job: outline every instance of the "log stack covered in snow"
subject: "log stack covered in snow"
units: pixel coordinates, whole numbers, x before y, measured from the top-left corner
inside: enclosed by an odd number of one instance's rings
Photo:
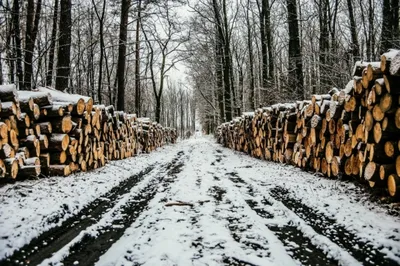
[[[114,110],[114,106],[94,105],[92,98],[74,94],[68,94],[48,88],[40,88],[34,91],[17,91],[14,85],[0,86],[1,111],[0,116],[0,177],[11,179],[36,177],[40,175],[49,176],[57,175],[66,176],[74,172],[94,169],[105,165],[107,161],[127,158],[142,152],[149,152],[167,143],[175,143],[177,137],[175,129],[165,128],[147,119],[139,119],[134,115]]]
[[[329,177],[345,176],[354,178],[366,184],[372,188],[386,188],[392,197],[400,197],[400,54],[400,50],[391,50],[381,56],[381,62],[357,62],[353,71],[353,79],[341,90],[334,88],[326,94],[320,95],[314,95],[309,99],[286,104],[276,104],[269,107],[261,108],[252,113],[246,113],[230,122],[222,124],[217,130],[216,137],[220,143],[230,148],[245,152],[255,157],[278,162],[292,164],[307,170],[320,172]]]

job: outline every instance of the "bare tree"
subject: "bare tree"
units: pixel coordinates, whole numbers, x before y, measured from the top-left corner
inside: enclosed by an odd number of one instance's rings
[[[141,113],[140,103],[141,101],[141,97],[140,76],[140,44],[141,18],[142,0],[138,0],[137,12],[136,25],[136,37],[135,42],[136,40],[135,49],[135,112],[136,112],[139,117]]]
[[[288,71],[289,79],[289,86],[288,90],[290,99],[302,99],[304,94],[303,85],[303,77],[302,56],[299,36],[299,32],[297,12],[297,5],[296,0],[287,0],[288,23],[289,31],[289,67]]]
[[[19,4],[19,0],[14,0],[13,4],[12,13],[12,19],[13,23],[12,31],[13,39],[15,44],[15,48],[16,62],[16,73],[18,80],[19,88],[23,88],[23,79],[22,58],[22,50],[21,46],[20,27],[20,17],[19,15],[20,11]]]
[[[28,90],[32,89],[32,83],[31,85],[32,79],[33,69],[32,65],[33,53],[35,48],[35,44],[38,31],[40,17],[41,9],[41,0],[37,0],[36,11],[34,9],[34,0],[28,0],[27,14],[26,23],[26,34],[25,45],[24,68],[24,88]]]
[[[178,54],[180,47],[187,41],[187,37],[182,35],[182,27],[173,19],[173,15],[170,14],[171,10],[171,5],[167,1],[161,4],[157,7],[161,14],[157,19],[157,21],[164,21],[161,32],[155,25],[148,25],[148,27],[143,29],[143,34],[146,41],[146,44],[149,49],[149,64],[151,85],[154,95],[156,103],[155,104],[155,120],[159,123],[161,116],[161,103],[165,81],[167,74],[177,63],[185,59],[185,55],[182,53]],[[157,49],[159,53],[159,59],[157,63],[158,56]]]
[[[273,83],[271,82],[274,78],[274,65],[272,49],[273,39],[271,31],[270,12],[270,5],[269,0],[257,0],[257,4],[259,12],[260,28],[261,51],[262,63],[261,71],[262,83],[261,85],[263,89],[261,97],[263,102],[271,104],[271,98],[267,95],[271,90]]]
[[[46,85],[51,87],[52,83],[53,76],[54,60],[54,56],[56,44],[57,35],[58,15],[58,6],[59,0],[55,0],[54,3],[54,7],[53,22],[51,36],[49,52],[48,66],[47,70]]]
[[[95,0],[91,0],[94,7],[95,12],[99,22],[99,29],[100,49],[99,63],[98,82],[98,86],[97,93],[98,101],[101,105],[102,101],[102,89],[103,69],[104,51],[105,47],[104,38],[104,22],[105,18],[106,0],[103,0],[102,6],[101,13],[99,11],[94,1]]]
[[[60,23],[59,27],[60,31],[59,44],[57,58],[58,58],[57,65],[56,88],[58,90],[65,90],[68,86],[70,71],[70,63],[71,41],[71,29],[72,25],[71,14],[71,0],[61,0],[60,9]]]
[[[120,28],[119,43],[118,62],[116,75],[117,85],[117,106],[118,110],[125,110],[125,77],[126,49],[127,35],[128,21],[128,17],[130,6],[130,0],[121,0],[121,11]]]
[[[354,13],[353,4],[353,0],[347,0],[347,5],[349,13],[350,26],[351,36],[352,44],[351,42],[350,48],[354,57],[359,57],[360,55],[360,49],[359,45],[358,40],[356,29],[356,23]]]
[[[244,7],[246,11],[245,13],[247,28],[247,43],[249,59],[249,81],[250,79],[249,86],[249,92],[250,90],[249,97],[250,109],[255,110],[256,106],[255,105],[255,93],[254,72],[254,68],[253,47],[253,43],[251,27],[250,16],[250,0],[247,0],[247,3],[245,7]],[[263,66],[264,68],[264,63]]]

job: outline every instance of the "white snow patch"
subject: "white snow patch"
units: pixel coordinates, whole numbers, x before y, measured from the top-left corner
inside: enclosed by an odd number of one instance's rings
[[[166,162],[177,153],[178,145],[161,148],[153,153],[149,154],[145,154],[119,161],[112,161],[104,167],[90,172],[77,174],[66,177],[54,177],[43,179],[36,181],[27,181],[6,185],[0,188],[0,259],[11,255],[16,249],[20,248],[42,233],[56,226],[61,225],[63,221],[77,214],[83,208],[100,196],[103,195],[124,180],[153,164]]]

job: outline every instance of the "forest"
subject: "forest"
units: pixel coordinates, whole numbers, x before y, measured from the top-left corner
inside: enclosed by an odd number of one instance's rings
[[[180,136],[186,136],[195,130],[195,122],[199,121],[207,132],[213,132],[220,123],[228,121],[244,112],[275,103],[299,100],[316,93],[325,93],[334,87],[343,88],[351,77],[353,65],[357,60],[376,61],[387,49],[400,47],[399,13],[399,0],[230,0],[167,0],[93,0],[87,1],[65,0],[3,0],[0,4],[0,84],[16,84],[19,90],[30,90],[44,86],[53,87],[58,90],[91,96],[96,104],[115,105],[117,109],[136,114],[140,117],[148,117],[169,127],[177,128]]]

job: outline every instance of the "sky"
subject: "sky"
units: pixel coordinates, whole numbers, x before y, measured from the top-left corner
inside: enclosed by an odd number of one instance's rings
[[[190,84],[187,80],[188,77],[186,73],[187,69],[185,65],[185,64],[184,60],[183,62],[178,62],[175,67],[169,71],[168,76],[171,82],[175,82],[177,84],[181,83],[185,85],[183,87],[187,89],[190,88]],[[179,21],[184,23],[184,24],[188,25],[189,24],[185,22],[190,19],[192,13],[190,11],[190,7],[186,4],[176,8],[176,12],[177,12],[179,16],[178,17]]]

